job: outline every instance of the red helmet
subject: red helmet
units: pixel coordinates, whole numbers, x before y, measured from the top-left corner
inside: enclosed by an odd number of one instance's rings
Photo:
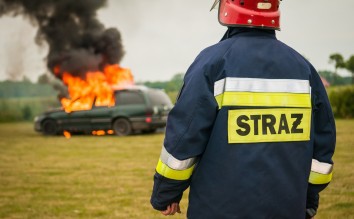
[[[280,0],[216,0],[212,8],[213,10],[220,1],[219,8],[218,19],[221,24],[226,26],[247,27],[253,27],[269,29],[273,29],[280,30],[280,24],[279,20],[280,16],[279,6],[280,4]]]

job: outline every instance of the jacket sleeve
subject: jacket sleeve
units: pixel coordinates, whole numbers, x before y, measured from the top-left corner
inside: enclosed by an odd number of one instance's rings
[[[313,124],[314,128],[313,137],[314,147],[312,163],[308,186],[307,199],[307,209],[313,208],[311,209],[317,210],[319,203],[319,193],[324,189],[325,189],[332,179],[333,169],[333,164],[332,157],[334,153],[336,140],[336,132],[335,123],[333,115],[326,91],[318,74],[315,69],[312,68],[312,80],[313,116]]]
[[[216,101],[213,94],[213,88],[214,84],[207,74],[211,70],[198,57],[188,70],[184,79],[184,84],[174,107],[169,114],[167,122],[166,131],[164,142],[154,177],[154,184],[151,199],[151,203],[154,208],[158,210],[165,210],[168,205],[175,202],[180,202],[184,190],[188,188],[191,176],[198,159],[203,153],[208,142],[211,131],[218,109]]]

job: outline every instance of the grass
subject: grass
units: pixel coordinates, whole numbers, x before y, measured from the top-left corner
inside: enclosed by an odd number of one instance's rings
[[[6,123],[0,125],[0,218],[93,218],[166,218],[152,209],[149,202],[152,186],[152,178],[157,160],[159,156],[163,139],[163,133],[158,133],[151,135],[139,135],[126,137],[104,136],[74,136],[69,140],[61,136],[53,137],[45,137],[33,131],[31,123]],[[318,218],[354,218],[354,158],[353,154],[354,140],[354,120],[337,120],[338,142],[335,157],[335,171],[334,178],[328,189],[321,194],[321,203]],[[186,193],[181,204],[183,214],[173,218],[185,218],[187,204]]]

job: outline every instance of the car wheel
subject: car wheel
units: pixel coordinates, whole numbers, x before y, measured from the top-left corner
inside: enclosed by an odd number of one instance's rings
[[[57,126],[56,121],[52,120],[47,120],[45,121],[44,121],[42,125],[43,133],[46,135],[56,135],[58,130],[57,131]]]
[[[126,136],[131,134],[132,132],[132,128],[131,124],[127,119],[123,118],[118,118],[120,119],[115,120],[113,124],[113,129],[116,135],[121,136]]]

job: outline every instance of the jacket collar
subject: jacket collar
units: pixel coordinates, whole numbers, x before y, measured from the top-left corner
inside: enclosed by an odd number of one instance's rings
[[[244,33],[248,35],[264,35],[269,36],[273,38],[276,38],[275,30],[262,29],[256,28],[251,28],[233,27],[228,27],[227,31],[226,32],[220,41],[227,40],[225,39],[231,38],[236,35],[242,34]]]

